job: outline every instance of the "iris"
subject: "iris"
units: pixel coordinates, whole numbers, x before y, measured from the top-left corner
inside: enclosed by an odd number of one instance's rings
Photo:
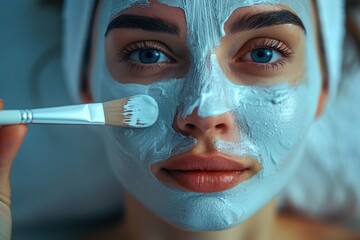
[[[139,58],[140,62],[146,64],[150,64],[157,63],[159,60],[161,56],[161,52],[155,49],[145,49],[140,51],[139,52]]]
[[[258,48],[260,49],[256,49],[251,52],[251,58],[254,62],[261,63],[268,63],[272,60],[273,56],[273,51],[272,49],[264,48]]]

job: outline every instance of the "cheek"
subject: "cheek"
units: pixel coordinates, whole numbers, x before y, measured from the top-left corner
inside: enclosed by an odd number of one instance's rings
[[[113,99],[122,98],[128,96],[140,94],[145,94],[153,97],[158,104],[159,108],[159,115],[158,119],[154,125],[148,128],[142,129],[129,129],[114,127],[109,129],[108,133],[113,142],[112,145],[117,145],[118,156],[113,160],[130,161],[134,163],[140,163],[142,169],[146,170],[148,166],[152,163],[169,158],[170,156],[190,149],[194,144],[194,139],[183,136],[173,130],[173,122],[179,103],[179,97],[183,83],[180,79],[168,79],[165,81],[148,85],[134,84],[121,84],[112,79],[108,72],[103,81],[102,95]]]
[[[242,107],[238,108],[242,112],[239,117],[239,123],[242,127],[243,131],[258,149],[259,159],[262,163],[264,167],[270,163],[275,165],[284,160],[284,156],[290,151],[297,142],[304,127],[300,120],[302,119],[301,113],[303,113],[303,109],[299,109],[297,102],[297,97],[288,92],[293,90],[284,90],[286,93],[281,94],[284,99],[279,99],[280,97],[275,97],[269,101],[266,99],[262,106]]]
[[[231,95],[235,106],[233,112],[236,118],[240,131],[238,141],[231,143],[218,139],[215,145],[218,150],[225,153],[243,156],[250,156],[258,160],[262,166],[262,176],[265,176],[274,174],[284,167],[291,158],[291,154],[295,151],[305,135],[314,118],[315,112],[315,103],[311,101],[311,92],[306,84],[299,84],[295,86],[287,85],[280,85],[268,87],[235,86],[232,91]]]

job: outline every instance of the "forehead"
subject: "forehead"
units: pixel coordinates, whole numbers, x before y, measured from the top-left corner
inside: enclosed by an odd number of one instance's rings
[[[113,1],[105,1],[110,4],[110,10],[108,19],[108,23],[121,12],[122,13],[129,11],[133,14],[136,13],[143,15],[159,17],[160,16],[173,22],[178,24],[183,29],[182,25],[186,24],[186,29],[189,33],[194,34],[211,46],[215,46],[219,44],[219,37],[225,37],[226,23],[230,22],[235,19],[234,15],[238,16],[242,14],[261,12],[281,10],[288,10],[298,17],[306,29],[311,29],[313,24],[312,21],[312,7],[311,0],[220,0],[165,0],[111,0]]]
[[[124,10],[136,6],[141,6],[147,11],[152,9],[146,9],[147,8],[156,5],[162,4],[168,6],[181,8],[185,12],[187,19],[192,19],[206,17],[216,17],[217,22],[224,23],[234,10],[238,8],[247,7],[261,4],[266,5],[273,10],[275,5],[286,7],[295,13],[301,18],[308,18],[311,0],[235,0],[215,0],[211,1],[205,0],[133,0],[112,0],[111,3],[110,19],[112,18]],[[267,8],[263,6],[263,11]]]
[[[279,8],[289,10],[299,17],[306,29],[311,29],[312,22],[311,17],[311,0],[220,0],[156,0],[111,0],[110,11],[108,23],[121,12],[126,11],[133,11],[136,9],[146,15],[152,14],[156,17],[159,17],[159,14],[167,14],[174,19],[174,23],[182,23],[186,24],[186,30],[188,33],[188,44],[195,57],[205,58],[213,48],[220,45],[220,40],[225,34],[226,23],[234,12],[241,14],[241,9],[249,9],[256,11],[273,11]],[[168,10],[160,11],[158,7],[175,7]],[[183,17],[177,19],[179,13],[185,15],[185,21]]]

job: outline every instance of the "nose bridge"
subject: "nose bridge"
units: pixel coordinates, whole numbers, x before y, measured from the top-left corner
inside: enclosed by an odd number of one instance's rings
[[[209,63],[209,68],[208,72],[209,76],[208,76],[206,84],[204,84],[204,87],[201,92],[198,109],[199,116],[204,117],[208,117],[220,115],[230,111],[230,107],[229,100],[230,97],[229,90],[226,78],[218,62],[215,54],[212,52],[208,59]]]
[[[187,40],[192,61],[184,86],[181,105],[179,109],[181,116],[184,117],[194,112],[195,108],[199,108],[197,112],[201,117],[206,117],[215,116],[227,112],[222,103],[218,101],[218,96],[223,96],[226,94],[223,92],[224,86],[219,82],[225,78],[220,78],[218,70],[222,70],[217,62],[216,55],[212,52],[215,47],[219,46],[222,35],[223,24],[222,19],[216,18],[220,7],[214,7],[221,3],[210,1],[187,1],[185,11],[188,30],[191,32]]]
[[[180,108],[180,113],[183,118],[193,113],[196,107],[197,109],[197,113],[201,118],[211,117],[223,114],[230,111],[230,102],[229,100],[231,95],[226,77],[222,71],[215,54],[210,52],[203,61],[199,61],[198,64],[193,64],[192,70],[190,69],[185,82],[182,93],[183,104]]]
[[[213,137],[219,137],[223,139],[230,139],[236,131],[237,126],[235,117],[233,115],[230,111],[230,100],[231,96],[227,79],[225,77],[214,53],[209,53],[201,63],[193,64],[194,68],[190,70],[183,86],[182,105],[175,120],[176,121],[174,125],[178,130],[187,135],[192,135],[197,138],[206,138],[213,139]]]

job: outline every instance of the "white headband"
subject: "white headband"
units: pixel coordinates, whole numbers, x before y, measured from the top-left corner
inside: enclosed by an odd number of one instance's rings
[[[95,0],[78,0],[76,1],[65,1],[65,4],[63,16],[63,62],[65,81],[71,96],[75,103],[81,103],[80,92],[80,77],[82,70],[83,63],[82,62],[87,41],[89,37],[89,31]]]
[[[341,77],[341,72],[343,56],[343,43],[345,35],[345,0],[335,0],[331,1],[325,0],[316,0],[318,7],[321,31],[323,38],[324,49],[326,57],[326,61],[327,65],[329,81],[329,98],[328,102],[327,107],[331,106],[331,102],[336,98],[339,84]]]

